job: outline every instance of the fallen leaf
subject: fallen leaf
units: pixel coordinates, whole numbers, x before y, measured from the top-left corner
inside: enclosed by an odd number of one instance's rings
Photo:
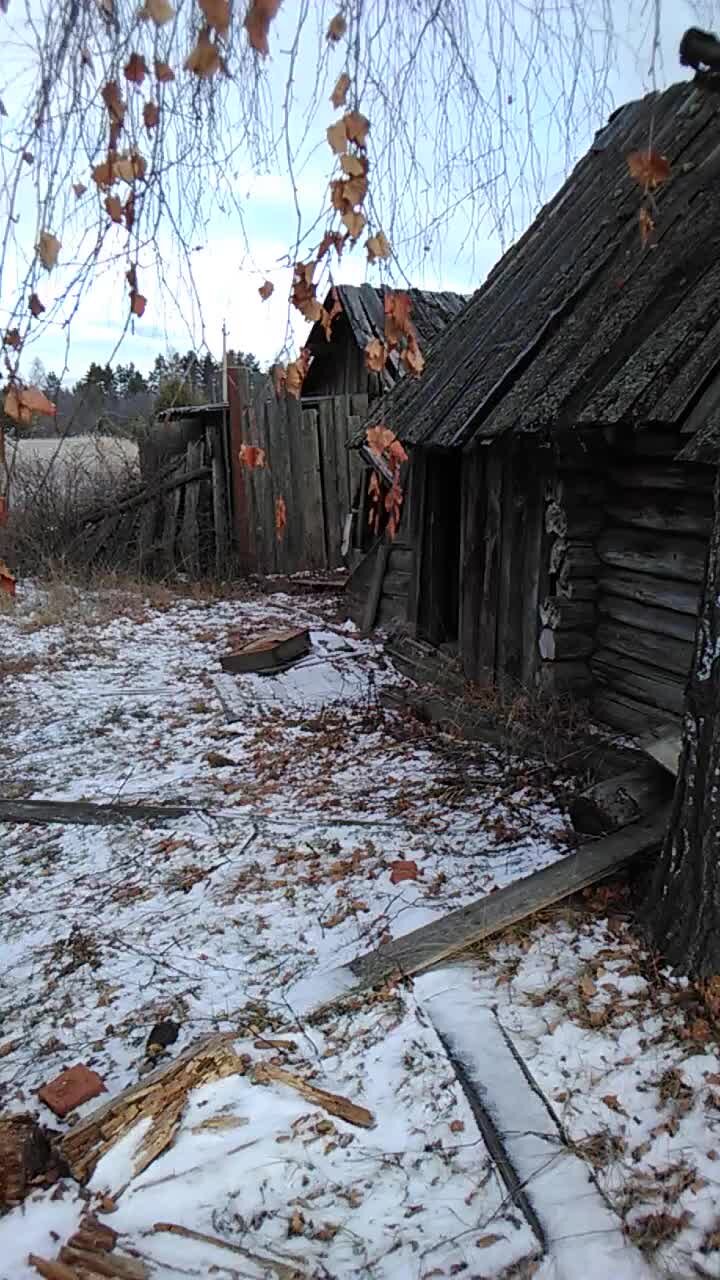
[[[268,280],[265,280],[263,284],[259,287],[258,292],[262,300],[268,300],[274,291],[274,284]]]
[[[287,523],[287,510],[285,501],[282,496],[278,496],[275,503],[275,527],[277,540],[282,541]]]
[[[365,366],[369,371],[379,373],[384,370],[388,353],[385,345],[379,338],[373,338],[366,345],[364,354],[365,358]]]
[[[21,344],[21,339],[19,330],[17,328],[7,329],[4,338],[4,345],[13,349],[18,349]]]
[[[159,118],[159,106],[150,100],[144,104],[143,111],[143,119],[145,127],[149,132],[157,126]]]
[[[44,306],[36,293],[32,293],[29,298],[29,308],[32,315],[36,318],[46,310],[45,306]]]
[[[208,26],[214,29],[222,36],[226,34],[230,25],[230,11],[229,0],[198,0],[200,8],[206,19]]]
[[[610,1109],[621,1114],[626,1114],[616,1095],[612,1095],[608,1094],[603,1096],[600,1100]]]
[[[138,317],[142,317],[146,309],[147,299],[142,295],[133,289],[130,295],[131,313]]]
[[[357,240],[361,234],[366,224],[366,218],[361,212],[350,210],[342,215],[342,222],[346,227],[352,240]]]
[[[652,149],[644,151],[634,151],[625,156],[630,176],[647,190],[654,190],[671,176],[671,165],[665,156]]]
[[[331,148],[336,154],[343,154],[347,149],[348,136],[345,121],[345,117],[327,128],[326,132],[327,140]]]
[[[131,83],[138,85],[142,84],[148,71],[144,56],[134,51],[130,57],[124,68],[124,74],[126,79]]]
[[[242,465],[250,469],[264,468],[266,465],[266,455],[264,450],[257,446],[243,443],[240,448],[238,456]]]
[[[379,259],[388,259],[392,252],[390,244],[383,232],[379,231],[369,238],[366,245],[368,260],[371,263]]]
[[[641,244],[645,247],[655,227],[655,223],[646,207],[642,206],[639,211],[638,216]]]
[[[352,111],[343,116],[343,121],[347,138],[361,147],[365,146],[366,139],[370,128],[370,123],[368,119],[358,111]]]
[[[347,21],[342,13],[337,13],[330,21],[326,34],[327,40],[334,43],[338,42],[345,35],[347,28]]]
[[[590,975],[586,974],[581,979],[578,985],[580,993],[585,1001],[590,999],[597,993],[597,987],[594,981]]]
[[[251,0],[243,23],[247,31],[249,43],[254,50],[264,57],[269,55],[269,46],[268,37],[270,24],[277,14],[282,0]]]
[[[40,234],[37,250],[43,266],[50,272],[57,263],[58,255],[61,248],[61,243],[59,239],[51,233],[44,231]]]
[[[174,72],[167,62],[160,61],[156,60],[154,66],[155,79],[162,83],[166,83],[174,80],[175,76]]]
[[[172,19],[175,14],[175,10],[168,0],[145,0],[143,6],[138,12],[138,18],[142,20],[150,20],[159,26],[163,25]]]
[[[338,108],[346,104],[347,95],[351,82],[350,77],[347,73],[343,72],[338,78],[333,89],[330,100],[334,108]]]
[[[293,1236],[302,1235],[304,1231],[305,1221],[303,1214],[296,1208],[293,1211],[288,1228],[288,1235]]]
[[[412,860],[401,860],[393,861],[390,865],[391,874],[390,879],[392,884],[400,883],[404,881],[417,880],[419,875],[419,870],[416,862]]]
[[[73,190],[75,197],[79,199],[85,194],[87,188],[82,182],[78,182],[73,184]]]
[[[222,68],[223,62],[217,46],[211,41],[207,27],[200,31],[195,45],[185,62],[185,69],[190,71],[201,79],[211,78]]]
[[[494,1244],[506,1238],[498,1234],[489,1233],[487,1234],[476,1238],[475,1243],[477,1248],[483,1249],[491,1247]]]
[[[463,1132],[465,1128],[464,1121],[456,1119],[451,1121],[449,1127],[452,1133],[456,1133]]]

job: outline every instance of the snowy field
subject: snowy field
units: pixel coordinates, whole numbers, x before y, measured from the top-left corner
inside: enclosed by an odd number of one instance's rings
[[[441,996],[432,975],[407,989],[355,1000],[318,1024],[305,1022],[290,996],[298,983],[319,989],[333,967],[554,861],[569,851],[572,834],[553,791],[538,786],[532,765],[481,748],[470,753],[378,703],[381,686],[396,679],[378,644],[360,639],[329,604],[276,595],[210,603],[188,599],[145,600],[138,593],[54,594],[23,587],[0,615],[4,796],[188,804],[197,811],[175,821],[102,826],[0,826],[3,930],[0,1000],[0,1105],[3,1111],[31,1111],[53,1127],[68,1128],[38,1102],[37,1089],[66,1067],[82,1061],[100,1074],[111,1097],[140,1077],[149,1030],[162,1017],[181,1024],[176,1053],[210,1030],[236,1032],[238,1050],[262,1061],[258,1035],[291,1037],[281,1061],[289,1069],[372,1110],[376,1123],[369,1131],[333,1120],[284,1087],[253,1086],[248,1076],[231,1076],[193,1094],[176,1143],[141,1174],[132,1178],[132,1139],[107,1154],[91,1179],[91,1193],[118,1195],[111,1224],[158,1278],[277,1274],[231,1258],[219,1247],[153,1232],[154,1223],[171,1221],[293,1264],[307,1277],[531,1277],[588,1276],[593,1243],[583,1236],[582,1214],[567,1217],[572,1271],[562,1270],[551,1233],[545,1251],[508,1195],[426,1011],[440,998],[446,1010],[472,993],[480,1015],[495,1008],[619,1223],[628,1223],[639,1280],[646,1275],[641,1246],[656,1275],[720,1277],[720,1066],[714,1034],[683,986],[654,973],[611,897],[589,913],[560,910],[445,971]],[[0,1219],[0,1259],[8,1280],[36,1275],[25,1261],[30,1251],[52,1258],[85,1206],[69,1179]],[[228,724],[214,684],[230,641],[285,624],[311,627],[312,653],[283,677],[233,677],[243,716]],[[396,861],[415,863],[418,878],[394,882]]]

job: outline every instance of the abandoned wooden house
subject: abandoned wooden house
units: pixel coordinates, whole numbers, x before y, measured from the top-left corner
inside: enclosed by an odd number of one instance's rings
[[[303,386],[302,400],[308,404],[321,397],[342,395],[365,394],[372,399],[391,387],[401,375],[401,367],[395,355],[389,354],[383,373],[371,373],[365,365],[365,349],[372,339],[384,340],[384,290],[366,283],[359,286],[337,285],[330,292],[324,304],[328,311],[340,304],[333,320],[330,342],[326,337],[321,324],[317,322],[311,329],[304,347],[312,354],[312,362]],[[449,292],[434,292],[412,288],[408,292],[412,302],[413,318],[421,350],[425,351],[435,337],[460,311],[467,301],[465,295]]]
[[[410,454],[401,532],[392,548],[379,542],[356,570],[363,619],[404,620],[407,631],[455,654],[469,681],[514,683],[589,696],[595,717],[622,730],[638,733],[681,714],[711,519],[711,468],[677,455],[701,426],[720,413],[720,102],[691,84],[682,84],[617,110],[565,184],[457,317],[432,344],[422,378],[405,379],[378,403],[363,428],[381,421],[394,431]],[[632,175],[628,157],[649,148],[669,162],[669,174],[651,193]]]

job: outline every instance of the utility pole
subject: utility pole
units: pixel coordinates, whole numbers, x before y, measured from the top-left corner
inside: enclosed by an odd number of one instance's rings
[[[227,359],[227,329],[225,320],[223,320],[222,335],[222,399],[223,403],[227,403],[228,397]]]

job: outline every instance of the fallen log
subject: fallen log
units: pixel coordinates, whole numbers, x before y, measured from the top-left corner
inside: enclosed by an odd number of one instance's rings
[[[383,983],[422,972],[549,906],[618,871],[640,855],[656,852],[664,837],[671,806],[666,805],[656,811],[539,871],[391,942],[325,975],[325,996],[318,1001],[319,978],[315,976],[307,989],[302,982],[285,994],[290,1006],[299,1013],[317,1013],[340,1000]]]
[[[569,813],[576,830],[583,835],[603,835],[628,824],[643,815],[653,813],[668,797],[668,781],[662,770],[649,762],[646,768],[623,773],[613,778],[601,781],[574,797],[569,806]]]

